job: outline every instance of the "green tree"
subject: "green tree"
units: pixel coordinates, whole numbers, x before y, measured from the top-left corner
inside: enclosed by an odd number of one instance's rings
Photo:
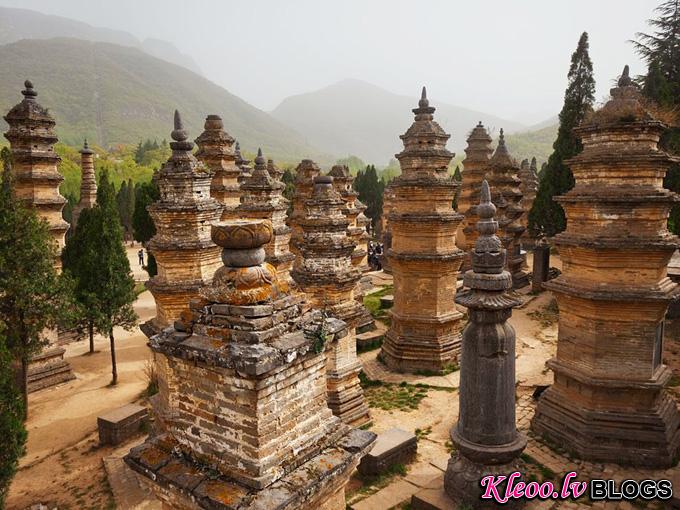
[[[59,327],[70,328],[72,320],[72,283],[67,276],[60,276],[54,266],[57,255],[57,245],[49,231],[47,222],[39,217],[35,210],[16,198],[12,190],[12,175],[8,164],[3,174],[0,195],[0,290],[0,317],[5,326],[4,333],[10,353],[21,364],[19,376],[24,412],[28,409],[28,389],[27,378],[29,361],[47,342],[46,335]]]
[[[570,68],[568,74],[568,85],[565,93],[564,104],[559,116],[560,123],[556,140],[553,145],[553,151],[541,176],[535,201],[529,215],[529,227],[531,234],[535,236],[541,234],[553,236],[566,228],[566,219],[563,208],[552,199],[569,191],[574,185],[574,178],[565,161],[577,155],[582,149],[580,141],[573,133],[573,129],[579,125],[591,109],[594,101],[595,86],[592,63],[589,56],[588,34],[584,32],[580,37],[577,48],[572,55]]]
[[[24,455],[27,435],[23,422],[25,411],[21,394],[16,387],[14,370],[12,364],[12,357],[6,345],[7,340],[0,330],[0,436],[2,440],[2,448],[0,448],[0,510],[5,509],[5,500],[12,480],[16,472],[19,458]]]
[[[156,231],[154,222],[146,208],[161,198],[157,185],[153,179],[151,182],[138,184],[135,189],[135,205],[132,218],[133,238],[144,246],[155,235]],[[155,259],[151,253],[147,251],[147,264],[145,268],[151,278],[157,274],[157,269]]]
[[[457,165],[454,172],[453,177],[454,180],[460,184],[455,193],[452,205],[453,209],[457,211],[458,207],[457,201],[460,195],[461,189],[460,185],[462,182],[462,174],[458,165]]]
[[[336,165],[343,165],[347,166],[352,174],[355,175],[361,170],[362,170],[366,167],[366,163],[363,162],[360,158],[356,156],[351,155],[347,157],[337,160]]]
[[[292,200],[295,192],[295,188],[294,184],[295,178],[294,172],[289,168],[286,168],[280,180],[285,184],[285,188],[283,191],[283,196],[289,201],[289,205],[288,214],[292,213]]]
[[[657,7],[658,17],[648,21],[649,25],[654,29],[654,33],[637,33],[638,41],[632,41],[637,51],[648,64],[648,71],[644,77],[642,90],[644,95],[665,108],[677,110],[680,105],[680,0],[666,0]],[[680,155],[680,127],[672,126],[667,129],[662,138],[661,145],[667,151],[675,155]],[[664,180],[664,186],[670,190],[680,194],[680,165],[674,163],[668,171]],[[669,216],[668,225],[669,230],[676,234],[680,234],[680,205],[676,204],[672,209]]]
[[[365,170],[359,171],[353,183],[353,187],[359,194],[358,199],[367,206],[365,214],[371,221],[372,230],[375,230],[377,224],[382,214],[383,198],[385,183],[383,180],[379,180],[376,169],[374,165],[368,165]]]

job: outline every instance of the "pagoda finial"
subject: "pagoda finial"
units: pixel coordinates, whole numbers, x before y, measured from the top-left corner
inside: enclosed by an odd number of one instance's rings
[[[88,149],[89,147],[88,143],[87,138],[84,138],[84,142],[83,147],[84,149]]]
[[[502,128],[500,129],[499,140],[499,145],[501,144],[505,145],[504,134],[504,129]]]
[[[425,85],[424,87],[423,85],[421,93],[421,98],[419,102],[419,107],[422,108],[426,108],[429,106],[429,102],[427,98],[427,94]]]
[[[33,85],[31,81],[27,79],[24,83],[25,88],[26,89],[22,91],[22,94],[26,99],[31,100],[37,96],[38,95],[37,91],[34,90]]]
[[[475,243],[475,247],[472,254],[472,265],[475,273],[488,273],[493,274],[502,273],[505,261],[505,254],[500,240],[496,235],[498,227],[498,223],[495,219],[496,207],[491,201],[490,187],[486,179],[482,183],[480,195],[480,202],[477,208],[477,213],[479,220],[476,224],[476,229],[480,234]]]
[[[171,134],[172,139],[179,142],[183,142],[187,140],[187,133],[184,129],[183,123],[179,111],[175,109],[174,116],[174,129]]]
[[[84,138],[84,141],[82,149],[79,152],[82,154],[93,154],[93,151],[89,148],[89,144],[88,143],[87,138]]]
[[[258,148],[257,156],[256,157],[254,161],[256,169],[257,168],[266,168],[266,161],[263,155],[261,148]]]
[[[622,73],[618,81],[618,86],[621,87],[627,86],[631,86],[633,82],[629,75],[629,66],[625,65]]]
[[[477,127],[481,127],[479,128],[483,127],[483,124],[481,120],[479,121],[478,122]]]

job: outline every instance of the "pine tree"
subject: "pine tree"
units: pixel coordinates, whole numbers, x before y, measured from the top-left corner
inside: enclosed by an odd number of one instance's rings
[[[457,164],[453,175],[453,179],[460,184],[462,183],[462,174],[458,165]],[[458,210],[458,206],[457,202],[461,191],[461,187],[459,186],[456,191],[455,194],[452,205],[453,209],[457,211]]]
[[[0,448],[0,510],[5,509],[5,500],[12,480],[18,466],[18,461],[25,452],[24,446],[28,435],[22,422],[25,415],[24,405],[20,393],[16,387],[11,355],[6,346],[6,340],[0,328],[0,438],[2,438],[2,448]]]
[[[377,222],[382,214],[383,197],[385,184],[384,181],[378,179],[377,172],[374,165],[368,165],[364,171],[359,171],[353,183],[353,187],[359,194],[358,199],[367,206],[365,214],[371,221],[372,230],[375,230]]]
[[[138,184],[135,189],[135,204],[132,219],[132,224],[133,238],[144,246],[156,233],[155,225],[146,208],[160,198],[160,193],[154,180],[150,182]],[[150,277],[157,275],[157,269],[155,259],[151,253],[147,252],[147,261],[146,270]]]
[[[552,237],[566,228],[566,218],[562,208],[552,197],[564,194],[574,186],[573,174],[564,162],[579,153],[583,149],[580,142],[572,130],[579,125],[591,109],[594,101],[595,86],[592,63],[589,56],[588,34],[584,32],[580,37],[577,48],[572,55],[563,107],[559,115],[560,123],[556,140],[553,145],[553,151],[544,170],[542,171],[536,198],[529,215],[529,228],[532,236],[544,235]]]
[[[20,362],[20,391],[22,395],[24,412],[28,409],[28,389],[27,378],[29,361],[47,343],[45,332],[61,327],[70,328],[73,317],[72,281],[66,276],[58,274],[54,266],[57,255],[57,246],[48,228],[47,222],[38,216],[35,210],[16,198],[13,193],[11,172],[8,164],[3,174],[0,197],[0,322],[4,322],[4,333],[11,356]]]
[[[642,92],[645,96],[662,106],[671,109],[677,109],[680,105],[680,0],[666,0],[656,10],[658,17],[647,22],[656,30],[653,34],[637,33],[638,40],[633,42],[637,51],[648,64],[648,70],[643,82]],[[661,141],[661,146],[666,150],[675,155],[680,155],[680,127],[670,127],[665,133]],[[680,165],[674,163],[668,171],[664,180],[664,187],[680,194]],[[676,204],[670,212],[668,223],[669,230],[676,234],[680,234],[680,205]]]

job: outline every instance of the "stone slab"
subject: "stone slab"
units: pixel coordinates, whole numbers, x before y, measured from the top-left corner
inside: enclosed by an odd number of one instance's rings
[[[102,459],[107,475],[107,477],[117,508],[135,510],[162,510],[161,502],[149,491],[142,488],[139,483],[136,475],[123,461],[122,456],[113,455]]]
[[[358,467],[358,471],[363,475],[374,476],[382,473],[397,464],[403,463],[412,457],[417,452],[417,439],[415,434],[397,428],[393,428],[379,435],[372,449],[367,455],[363,457]]]
[[[392,295],[386,295],[381,297],[380,298],[380,307],[383,309],[391,308],[393,306],[394,302],[394,296]]]
[[[97,418],[100,444],[105,444],[116,445],[137,434],[148,419],[148,412],[145,407],[134,404],[129,404],[113,410]]]

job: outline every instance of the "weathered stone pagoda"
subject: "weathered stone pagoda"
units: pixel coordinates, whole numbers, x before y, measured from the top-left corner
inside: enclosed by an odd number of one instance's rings
[[[4,117],[10,129],[3,135],[9,140],[12,157],[13,191],[16,197],[35,208],[38,215],[48,223],[49,230],[57,246],[57,256],[53,262],[58,271],[62,268],[60,255],[65,243],[65,235],[70,225],[62,218],[62,210],[66,201],[59,191],[59,187],[64,178],[58,168],[60,158],[53,148],[58,139],[54,132],[55,122],[49,111],[37,102],[37,94],[30,80],[26,80],[24,84],[25,88],[22,92],[23,100],[12,108]],[[29,392],[52,386],[75,378],[69,364],[64,358],[65,349],[57,345],[58,333],[55,329],[43,333],[49,344],[38,354],[31,359],[27,375]]]
[[[561,276],[542,285],[554,293],[560,309],[557,356],[548,362],[554,374],[554,384],[541,396],[532,425],[534,430],[579,457],[590,460],[650,467],[668,467],[676,463],[680,444],[680,417],[674,400],[664,389],[671,377],[671,369],[662,362],[662,324],[668,303],[680,290],[667,276],[667,264],[680,240],[668,232],[666,224],[670,208],[680,197],[663,188],[662,181],[670,165],[679,160],[660,150],[658,144],[666,126],[647,109],[640,92],[629,76],[627,65],[617,85],[611,92],[612,99],[574,131],[583,143],[583,151],[568,162],[575,179],[575,188],[557,199],[566,212],[567,229],[554,237],[564,265]]]
[[[314,178],[320,174],[320,169],[316,163],[309,159],[305,159],[296,167],[294,185],[295,189],[292,201],[292,211],[288,218],[288,224],[291,228],[291,238],[290,249],[296,256],[298,253],[297,245],[302,237],[302,230],[299,224],[300,219],[304,217],[306,213],[306,200],[311,197],[313,186]]]
[[[223,205],[222,220],[236,218],[236,209],[240,204],[240,192],[238,179],[241,174],[241,170],[236,163],[236,155],[233,148],[234,140],[224,129],[223,120],[217,115],[208,115],[205,120],[204,131],[195,141],[198,148],[195,157],[201,162],[213,173],[210,189],[210,196]]]
[[[10,128],[4,135],[9,142],[12,155],[12,167],[14,192],[18,198],[32,205],[40,217],[46,220],[51,234],[58,247],[58,254],[63,249],[65,242],[65,234],[70,225],[62,218],[62,210],[67,200],[59,193],[59,187],[64,178],[58,169],[60,158],[53,148],[58,139],[54,132],[55,122],[49,111],[37,102],[37,93],[30,80],[25,80],[25,88],[21,93],[25,98],[10,110],[4,118]],[[56,267],[61,268],[61,260],[59,256],[55,260]]]
[[[458,235],[462,232],[463,236],[457,237],[458,245],[466,254],[460,271],[465,271],[471,268],[471,260],[470,255],[474,248],[478,233],[476,229],[477,216],[476,209],[479,200],[481,184],[485,177],[493,150],[491,146],[492,139],[484,125],[480,121],[467,138],[466,156],[462,163],[464,168],[462,184],[458,204],[458,212],[464,214],[465,218],[458,228]]]
[[[143,332],[150,336],[171,325],[179,318],[189,300],[197,295],[200,288],[211,281],[215,271],[219,266],[220,249],[210,239],[210,225],[220,219],[223,206],[210,196],[212,172],[192,155],[193,143],[189,141],[179,113],[175,110],[174,127],[171,136],[173,140],[170,144],[172,155],[159,171],[157,175],[160,199],[147,208],[156,226],[156,233],[148,244],[148,250],[154,255],[159,273],[146,283],[156,302],[156,317],[142,325]]]
[[[528,274],[524,269],[526,266],[526,253],[521,250],[520,238],[526,229],[522,220],[525,214],[522,204],[522,193],[520,188],[519,167],[510,154],[505,143],[503,128],[501,128],[497,147],[489,163],[487,176],[492,193],[493,199],[499,209],[500,237],[504,247],[507,251],[507,267],[513,278],[513,288],[518,289],[530,284]]]
[[[284,173],[278,166],[276,166],[273,159],[267,159],[267,170],[269,174],[273,179],[277,181],[281,181]]]
[[[478,508],[483,507],[496,508],[496,503],[482,501],[480,480],[489,475],[506,475],[518,469],[513,463],[525,448],[527,439],[517,431],[515,411],[515,331],[508,322],[513,308],[522,302],[506,294],[512,287],[512,275],[504,269],[506,252],[496,234],[498,223],[494,218],[496,208],[491,201],[488,181],[482,181],[480,203],[476,208],[478,237],[472,255],[472,269],[464,274],[464,290],[456,297],[456,302],[466,307],[469,315],[469,321],[463,333],[460,378],[458,423],[451,431],[451,439],[456,449],[447,467],[444,486],[448,495],[456,501]]]
[[[143,444],[132,449],[124,460],[169,508],[196,509],[284,509],[311,508],[345,510],[344,490],[352,471],[375,440],[375,433],[352,429],[332,414],[326,403],[326,356],[345,333],[345,324],[335,318],[316,323],[301,317],[301,297],[287,293],[271,265],[265,262],[264,246],[271,240],[272,228],[266,220],[236,220],[214,224],[211,237],[221,247],[224,264],[216,273],[212,284],[202,289],[200,297],[193,299],[184,318],[161,334],[151,338],[150,345],[155,352],[159,374],[159,393],[154,407],[155,431]]]
[[[368,241],[370,237],[366,230],[366,226],[370,220],[362,213],[367,209],[365,205],[358,200],[358,193],[353,188],[354,178],[346,165],[335,165],[328,174],[333,177],[333,185],[335,189],[341,196],[345,203],[343,211],[349,222],[347,234],[356,246],[352,255],[352,265],[360,270],[362,274],[370,270],[368,263]],[[359,280],[354,291],[355,298],[361,305],[361,317],[357,323],[357,331],[363,331],[374,328],[374,321],[370,313],[363,305],[363,291]]]
[[[440,372],[457,359],[460,346],[462,314],[455,305],[457,275],[464,253],[455,246],[455,233],[463,216],[452,209],[452,202],[458,184],[448,172],[448,165],[454,154],[445,149],[449,135],[432,119],[435,108],[430,106],[424,88],[417,108],[413,110],[415,121],[401,138],[405,149],[396,156],[403,172],[390,183],[394,194],[394,207],[388,218],[392,233],[392,244],[387,254],[394,278],[394,303],[391,313],[391,325],[384,339],[380,356],[386,365],[393,369],[406,371],[427,370]]]
[[[250,166],[250,160],[244,159],[241,153],[240,146],[239,142],[235,142],[235,162],[238,167],[241,171],[241,173],[238,178],[238,182],[242,184],[245,180],[251,176],[251,172],[252,168]]]
[[[266,219],[272,226],[273,232],[272,237],[265,247],[266,261],[273,265],[281,282],[292,283],[290,273],[295,257],[289,250],[291,230],[286,224],[287,212],[289,201],[283,196],[284,184],[270,175],[260,149],[258,151],[251,177],[244,182],[241,187],[241,203],[236,212],[237,216],[244,219]]]
[[[346,203],[333,186],[333,176],[317,176],[314,180],[312,196],[305,201],[305,216],[298,220],[303,236],[298,244],[299,252],[292,275],[294,279],[314,307],[322,310],[329,315],[347,323],[347,334],[333,345],[329,353],[327,366],[328,404],[335,415],[346,423],[356,426],[364,425],[370,421],[358,375],[362,368],[356,353],[356,328],[364,307],[354,299],[354,290],[361,275],[361,270],[352,264],[352,254],[355,249],[355,241],[346,233],[349,221],[343,211]]]
[[[526,228],[521,237],[522,246],[532,247],[534,244],[533,240],[530,238],[528,228],[528,217],[536,197],[538,186],[537,164],[535,156],[530,162],[526,159],[521,162],[519,176],[521,181],[520,186],[520,190],[522,193],[522,205],[524,212],[522,219],[522,225]]]
[[[389,218],[394,209],[394,199],[395,197],[392,185],[393,179],[387,185],[384,191],[383,198],[383,204],[381,222],[381,238],[383,245],[383,253],[381,262],[383,271],[388,274],[392,274],[392,272],[389,258],[387,257],[387,253],[391,247],[392,243],[392,230]]]
[[[78,219],[82,211],[96,206],[97,190],[94,162],[94,151],[90,148],[86,139],[80,152],[81,156],[81,177],[80,196],[78,204],[73,208],[72,215],[71,229],[75,231]]]

